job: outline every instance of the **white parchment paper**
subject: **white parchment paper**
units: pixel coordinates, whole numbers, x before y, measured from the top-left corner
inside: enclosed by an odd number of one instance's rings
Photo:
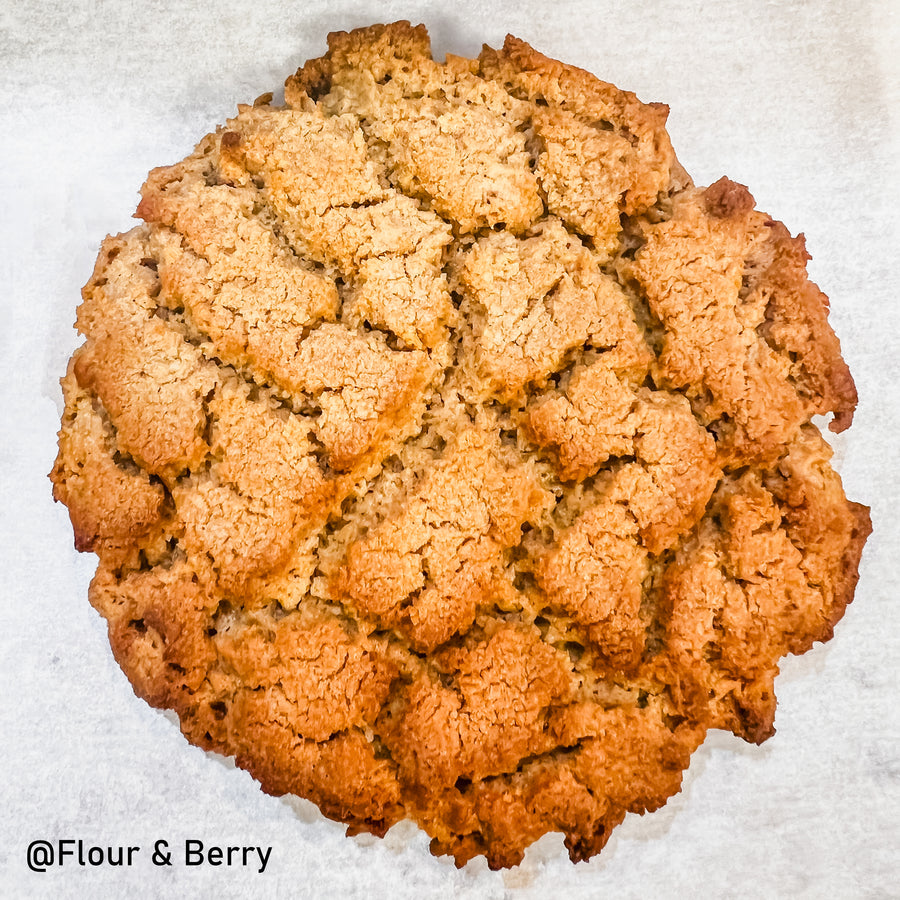
[[[900,76],[897,2],[704,2],[418,2],[230,0],[226,2],[31,2],[0,5],[0,273],[0,335],[4,390],[0,456],[2,586],[0,590],[0,743],[0,895],[16,897],[425,897],[899,897],[900,725],[897,580],[900,569],[900,403],[900,326],[897,309]],[[540,840],[515,871],[492,873],[480,859],[459,872],[449,860],[430,857],[425,836],[406,823],[385,838],[348,838],[308,803],[266,798],[246,773],[185,743],[172,719],[138,701],[110,654],[103,623],[86,601],[95,558],[74,553],[67,511],[51,502],[49,480],[62,401],[57,382],[75,345],[74,312],[103,235],[129,229],[139,187],[151,167],[180,160],[204,133],[325,49],[326,32],[401,18],[427,23],[436,53],[474,54],[512,32],[547,53],[671,107],[669,128],[679,159],[700,185],[726,175],[749,186],[760,207],[807,236],[812,276],[832,298],[831,318],[860,391],[854,428],[833,441],[848,495],[871,506],[875,529],[867,547],[856,597],[831,643],[782,666],[776,736],[759,749],[717,732],[696,753],[680,794],[655,815],[629,817],[597,860],[572,866],[557,835]],[[93,869],[71,862],[40,875],[27,869],[25,848],[35,839],[142,847],[133,867]],[[210,844],[272,847],[267,867],[185,867],[177,858],[186,838]],[[153,843],[162,838],[176,851],[171,868],[150,865]]]

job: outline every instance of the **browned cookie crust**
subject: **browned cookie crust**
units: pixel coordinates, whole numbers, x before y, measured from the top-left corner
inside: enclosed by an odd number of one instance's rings
[[[723,728],[756,743],[772,735],[778,660],[828,638],[853,594],[869,511],[847,500],[812,416],[831,413],[837,432],[850,424],[857,395],[827,318],[827,298],[806,278],[804,241],[756,209],[748,190],[727,180],[697,189],[675,159],[664,125],[667,112],[510,38],[474,59],[432,60],[426,30],[399,23],[329,36],[329,52],[288,78],[284,108],[263,97],[202,141],[188,159],[150,173],[132,232],[105,240],[77,317],[85,341],[69,367],[53,494],[70,509],[77,547],[100,556],[89,599],[107,620],[113,652],[142,698],[177,712],[188,740],[234,757],[270,792],[301,794],[353,831],[380,833],[407,816],[432,835],[432,851],[509,867],[542,833],[561,830],[573,861],[597,854],[626,813],[657,809],[680,788],[682,771],[709,728]]]

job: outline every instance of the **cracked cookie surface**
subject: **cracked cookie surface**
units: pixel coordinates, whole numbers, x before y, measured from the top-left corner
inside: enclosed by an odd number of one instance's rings
[[[849,427],[857,397],[819,289],[807,280],[805,244],[756,207],[747,189],[726,179],[696,188],[675,158],[665,127],[667,110],[539,53],[515,37],[473,59],[432,60],[426,29],[398,23],[330,35],[328,52],[287,79],[283,107],[267,95],[204,138],[187,159],[149,173],[133,231],[105,240],[77,316],[84,340],[63,379],[64,409],[53,495],[69,507],[77,547],[100,558],[89,600],[108,622],[112,650],[140,697],[177,712],[188,740],[234,758],[271,793],[305,796],[353,832],[383,833],[402,818],[412,818],[457,865],[483,854],[493,868],[514,865],[542,834],[561,831],[573,861],[596,855],[628,812],[653,811],[680,789],[683,770],[711,727],[758,743],[772,735],[779,659],[828,639],[852,597],[869,524],[867,508],[847,500],[813,416],[831,414],[834,431]]]

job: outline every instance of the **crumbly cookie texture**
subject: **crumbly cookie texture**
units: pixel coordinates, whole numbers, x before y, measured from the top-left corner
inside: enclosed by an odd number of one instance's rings
[[[264,97],[203,139],[189,158],[149,174],[132,232],[105,240],[77,316],[84,339],[63,381],[64,409],[53,495],[69,507],[77,547],[100,557],[89,599],[108,622],[112,650],[141,698],[176,711],[189,741],[236,758],[271,794],[298,793],[355,832],[383,832],[410,817],[432,837],[432,852],[510,867],[542,833],[561,831],[573,861],[597,854],[626,813],[655,810],[680,788],[683,770],[710,727],[759,743],[772,734],[779,659],[828,639],[853,594],[869,521],[867,508],[847,500],[812,416],[830,414],[835,432],[848,427],[858,398],[827,318],[827,298],[807,280],[805,243],[756,208],[747,189],[726,179],[698,189],[677,162],[664,127],[667,110],[538,53],[515,37],[473,59],[432,60],[426,29],[399,23],[330,35],[328,52],[287,79],[284,107]]]

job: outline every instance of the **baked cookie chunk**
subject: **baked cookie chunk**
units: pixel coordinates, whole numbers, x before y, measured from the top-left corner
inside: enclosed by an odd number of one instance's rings
[[[327,52],[287,79],[284,106],[265,95],[202,140],[188,158],[149,173],[132,231],[105,240],[76,318],[83,339],[62,382],[65,405],[52,490],[70,511],[77,548],[99,557],[89,599],[108,623],[112,651],[141,698],[177,713],[188,741],[235,758],[271,794],[299,794],[349,829],[382,834],[400,819],[411,818],[459,865],[481,854],[493,868],[516,865],[529,844],[549,831],[561,832],[575,862],[597,854],[626,814],[653,811],[678,790],[692,754],[713,727],[758,743],[772,735],[779,659],[828,639],[852,597],[869,522],[867,508],[847,500],[813,416],[829,416],[835,432],[849,427],[857,398],[820,290],[807,280],[805,243],[756,207],[747,189],[726,179],[697,188],[676,160],[665,127],[667,110],[543,55],[515,37],[473,59],[432,60],[426,29],[403,22],[330,35]]]

